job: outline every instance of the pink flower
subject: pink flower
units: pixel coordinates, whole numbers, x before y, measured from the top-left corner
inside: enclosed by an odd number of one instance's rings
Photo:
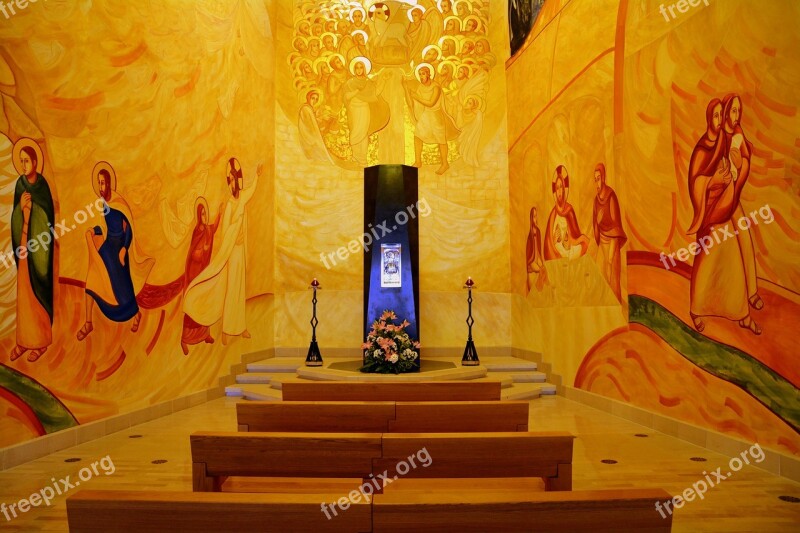
[[[405,328],[409,326],[410,324],[407,320],[403,320],[402,324],[400,326],[401,328]]]
[[[371,347],[371,343],[367,342],[363,342],[365,343],[362,343],[361,348],[362,350],[366,350],[370,348]]]
[[[414,341],[412,344],[415,349],[419,349],[421,347],[421,343],[417,341]]]

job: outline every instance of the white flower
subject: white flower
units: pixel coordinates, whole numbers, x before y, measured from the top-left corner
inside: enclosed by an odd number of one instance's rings
[[[383,357],[383,353],[381,349],[376,349],[373,353],[373,357],[380,359],[384,358]]]
[[[417,353],[410,349],[406,349],[403,353],[403,355],[406,359],[413,360],[417,358]]]
[[[394,364],[395,363],[397,363],[398,359],[398,355],[395,353],[390,356],[389,361]]]

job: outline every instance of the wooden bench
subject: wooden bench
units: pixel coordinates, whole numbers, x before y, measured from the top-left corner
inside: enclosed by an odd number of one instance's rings
[[[315,433],[239,433],[207,432],[191,434],[190,440],[193,466],[193,490],[200,492],[214,492],[222,490],[222,485],[229,476],[284,478],[347,478],[360,480],[368,478],[372,472],[373,461],[381,456],[381,433],[329,433],[320,435]]]
[[[287,382],[282,384],[282,397],[284,401],[437,401],[501,401],[501,382],[495,381],[389,382],[360,382],[310,381],[306,382]]]
[[[297,402],[241,402],[236,405],[239,431],[306,432],[355,432],[360,433],[385,432],[469,432],[528,431],[529,402],[525,401],[415,402]]]
[[[391,433],[382,435],[382,457],[372,463],[375,475],[387,470],[391,479],[394,475],[401,479],[458,478],[542,478],[546,491],[567,491],[572,489],[572,461],[574,437],[569,433],[546,432],[496,432],[492,433]],[[408,458],[417,454],[423,449],[430,458],[430,466],[413,468],[405,472],[395,467],[402,462],[408,463]]]
[[[338,433],[251,433],[195,433],[191,437],[193,468],[193,487],[195,491],[221,491],[228,477],[307,478],[347,478],[361,483],[387,472],[389,477],[416,478],[543,478],[546,490],[571,490],[573,436],[566,433],[499,432],[491,433],[366,433],[360,434]],[[410,466],[406,472],[397,467],[402,463]],[[420,455],[423,450],[430,461]],[[417,467],[410,464],[413,456]]]
[[[442,531],[475,532],[577,532],[608,533],[625,531],[670,532],[673,517],[665,512],[663,518],[654,504],[672,499],[671,495],[662,489],[617,489],[607,490],[532,493],[520,491],[504,491],[462,494],[450,491],[441,491],[421,493],[388,492],[372,497],[373,531],[383,533],[438,533]]]
[[[322,503],[335,502],[348,493],[284,494],[246,494],[146,491],[112,491],[82,490],[67,498],[68,530],[73,533],[146,532],[164,532],[191,531],[217,533],[263,531],[354,532],[371,532],[371,502],[361,501],[353,504],[330,519],[322,512]]]
[[[533,493],[510,490],[477,494],[440,491],[424,493],[388,493],[352,502],[346,510],[339,509],[335,516],[322,512],[322,504],[340,501],[346,493],[293,495],[264,494],[187,493],[156,491],[113,491],[81,490],[67,498],[68,529],[73,533],[202,531],[206,532],[253,531],[271,528],[283,531],[404,533],[410,531],[421,533],[448,531],[471,532],[521,532],[584,531],[594,533],[629,531],[667,532],[671,531],[672,515],[661,517],[654,503],[668,501],[672,497],[662,489],[620,489],[546,493]]]

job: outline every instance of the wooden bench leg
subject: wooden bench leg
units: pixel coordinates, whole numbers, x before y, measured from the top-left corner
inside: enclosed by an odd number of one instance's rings
[[[193,492],[215,492],[215,479],[207,475],[206,463],[199,463],[195,462],[192,467],[193,487]]]
[[[558,465],[558,474],[554,477],[550,477],[544,478],[546,491],[568,491],[572,490],[572,463],[563,463]]]

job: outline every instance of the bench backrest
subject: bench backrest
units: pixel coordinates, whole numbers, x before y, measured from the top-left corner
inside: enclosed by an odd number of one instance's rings
[[[529,403],[525,401],[429,402],[296,402],[241,402],[236,405],[239,431],[304,432],[328,433],[333,432],[395,432],[479,432],[502,431],[528,431]]]
[[[251,432],[247,433],[196,433],[191,436],[193,468],[193,486],[195,491],[219,491],[228,476],[256,477],[367,478],[388,471],[390,476],[395,475],[416,478],[468,478],[539,477],[544,479],[547,490],[570,490],[573,435],[563,433],[495,432],[491,433],[337,434]]]
[[[333,503],[343,495],[330,493],[308,494],[248,494],[147,491],[112,491],[82,490],[67,498],[67,512],[70,533],[106,533],[110,531],[143,532],[193,531],[215,533],[228,533],[232,531],[262,531],[273,528],[283,531],[312,531],[316,533],[339,532],[371,532],[371,504],[363,501],[351,504],[347,510],[328,520],[321,508],[322,502]]]
[[[190,439],[193,467],[193,486],[195,491],[218,491],[227,476],[276,477],[359,478],[367,478],[371,472],[373,461],[381,457],[381,433],[347,434],[329,433],[325,434],[307,433],[205,433],[192,434]]]
[[[340,510],[330,520],[322,510],[322,504],[341,500],[341,494],[244,494],[149,491],[112,491],[82,490],[68,497],[67,506],[70,533],[95,533],[111,531],[144,532],[181,530],[210,532],[251,531],[278,524],[283,531],[404,533],[410,531],[421,533],[448,531],[532,531],[535,524],[536,531],[584,531],[589,532],[644,531],[667,533],[671,531],[672,515],[665,512],[662,516],[655,504],[669,500],[671,496],[663,489],[616,489],[549,493],[534,493],[513,490],[482,493],[441,491],[423,493],[400,491],[374,495],[370,503],[362,499],[352,501],[345,511]]]
[[[571,468],[574,436],[567,433],[494,432],[490,433],[449,433],[383,434],[382,458],[373,464],[376,473],[387,470],[391,478],[397,471],[398,477],[415,478],[470,478],[537,477],[545,479],[546,490],[571,490]],[[429,463],[427,467],[421,465],[420,458]]]
[[[287,382],[282,385],[282,396],[284,401],[499,401],[501,397],[501,383],[496,381],[390,382],[318,382],[310,381],[306,382]]]
[[[398,491],[375,495],[373,499],[373,531],[377,533],[403,533],[411,530],[417,533],[431,533],[445,531],[549,531],[592,532],[644,531],[669,533],[673,517],[665,512],[663,518],[654,504],[671,499],[670,495],[661,489],[605,490],[532,493],[513,491],[485,493],[431,492],[427,493]]]

